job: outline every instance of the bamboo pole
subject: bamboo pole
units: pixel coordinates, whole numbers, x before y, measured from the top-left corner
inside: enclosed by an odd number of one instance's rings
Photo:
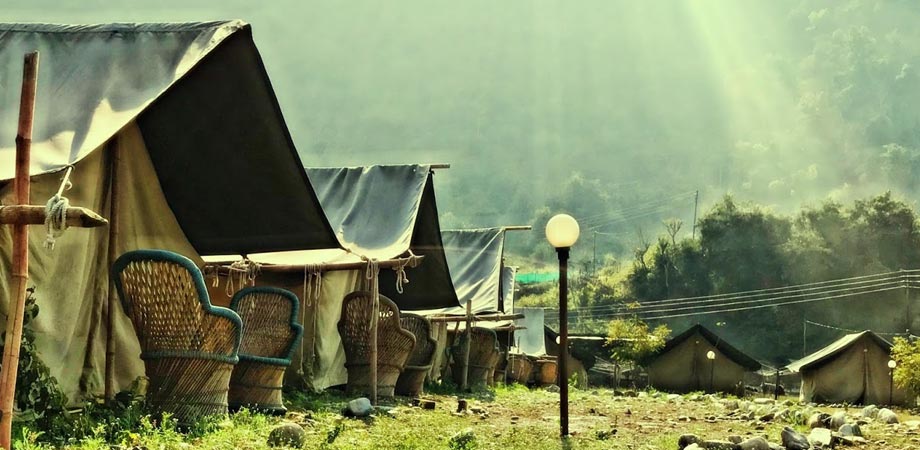
[[[23,223],[13,224],[13,273],[15,302],[11,302],[7,322],[4,351],[0,379],[0,448],[11,450],[11,431],[13,408],[22,333],[23,318],[28,278],[28,262],[29,258],[27,225]],[[24,55],[24,64],[16,148],[14,188],[17,204],[26,205],[30,203],[30,155],[39,59],[38,51]]]
[[[108,145],[110,160],[110,196],[110,210],[109,214],[111,221],[109,229],[108,250],[108,268],[112,267],[117,257],[117,245],[119,241],[119,224],[118,215],[120,207],[120,194],[118,186],[120,157],[119,152],[118,140],[116,136]],[[115,319],[115,305],[117,298],[114,281],[110,274],[108,294],[106,305],[106,344],[105,367],[105,400],[114,400],[115,390],[115,371],[114,358],[116,349],[114,337]]]
[[[466,391],[468,387],[469,363],[469,359],[471,346],[472,310],[472,301],[468,301],[466,305],[466,342],[464,349],[464,370],[461,376],[461,390]]]
[[[481,316],[473,315],[471,319],[474,322],[493,322],[509,320],[524,319],[524,314],[505,314],[503,315],[485,315]],[[441,322],[444,323],[463,322],[467,321],[467,315],[462,316],[447,316],[429,317],[428,320],[432,323],[437,323]],[[523,327],[519,327],[516,329],[520,329]]]
[[[46,215],[44,206],[36,205],[10,205],[6,206],[0,206],[0,224],[44,225]],[[82,207],[68,207],[66,213],[66,226],[71,227],[92,228],[106,225],[109,222],[104,218],[93,211]]]
[[[408,264],[411,268],[416,264],[420,263],[424,260],[424,256],[415,255],[407,257],[378,261],[378,267],[382,269],[390,269]],[[307,265],[303,264],[265,264],[260,266],[260,272],[283,273],[298,273],[302,274]],[[367,263],[363,261],[358,262],[329,263],[317,265],[318,269],[323,272],[366,269]],[[208,262],[205,267],[217,267],[221,274],[230,273],[229,261],[223,261],[219,262]]]
[[[507,226],[501,227],[505,231],[528,231],[532,230],[532,226],[528,225],[520,225],[516,226]]]

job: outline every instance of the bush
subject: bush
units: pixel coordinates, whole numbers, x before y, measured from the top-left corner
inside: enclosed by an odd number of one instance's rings
[[[894,372],[894,382],[901,388],[907,389],[915,394],[920,395],[920,340],[912,342],[906,339],[898,337],[894,341],[894,345],[892,349],[892,357],[897,362],[897,366]]]

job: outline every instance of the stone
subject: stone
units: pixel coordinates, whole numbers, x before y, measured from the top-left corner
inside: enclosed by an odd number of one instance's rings
[[[267,444],[271,447],[285,447],[302,448],[305,441],[305,431],[300,425],[293,423],[284,423],[272,429],[267,439]]]
[[[646,398],[648,397],[648,393],[643,391],[641,391],[637,393],[637,397],[640,398]]]
[[[707,440],[697,444],[702,448],[706,450],[739,450],[739,445],[728,441],[711,440]]]
[[[470,412],[474,414],[484,414],[485,412],[485,410],[481,407],[475,406],[469,408]]]
[[[360,418],[369,417],[374,410],[369,399],[364,397],[360,397],[349,401],[343,413],[343,416]]]
[[[874,419],[878,416],[879,409],[876,405],[869,405],[864,407],[861,411],[861,417],[868,419]]]
[[[458,399],[458,405],[456,411],[456,412],[461,413],[466,411],[467,409],[468,403],[466,399]]]
[[[722,406],[726,409],[730,411],[738,410],[740,406],[738,401],[736,400],[725,400],[727,401],[723,401]]]
[[[678,439],[678,449],[683,450],[692,444],[696,444],[703,441],[699,437],[693,434],[683,434]]]
[[[434,410],[436,407],[436,402],[432,400],[421,400],[418,406],[425,410]]]
[[[876,419],[880,422],[887,424],[894,424],[899,423],[899,419],[896,413],[887,408],[883,408],[878,411]]]
[[[838,440],[845,445],[851,446],[860,445],[866,444],[868,442],[865,438],[858,436],[838,436]]]
[[[775,417],[775,413],[771,412],[761,416],[759,419],[762,422],[769,422],[773,421]]]
[[[768,441],[762,437],[754,437],[740,443],[739,446],[741,450],[771,450],[771,447]]]
[[[475,444],[475,434],[472,428],[466,428],[466,429],[459,431],[450,437],[448,444],[448,448],[474,448]]]
[[[807,438],[810,444],[815,447],[828,447],[831,445],[833,438],[832,434],[830,430],[825,428],[814,428],[811,432]]]
[[[681,398],[680,395],[676,394],[668,394],[666,398],[668,402],[674,402],[680,399]]]
[[[847,423],[846,412],[840,411],[835,413],[830,417],[828,425],[829,425],[830,429],[839,429],[843,425]]]
[[[736,435],[732,435],[727,438],[728,441],[733,443],[736,444],[740,444],[743,440],[742,436]]]
[[[754,404],[761,405],[770,405],[774,404],[774,400],[773,399],[765,398],[755,398],[753,401]]]
[[[861,430],[859,425],[853,424],[844,424],[839,427],[838,432],[839,436],[862,436]]]
[[[553,393],[558,393],[560,392],[560,388],[557,385],[553,384],[546,387],[546,391]]]
[[[829,414],[821,412],[817,412],[810,416],[807,422],[807,426],[810,428],[815,428],[824,427],[828,426],[829,421],[831,416]]]
[[[684,448],[683,450],[704,450],[698,444],[694,443],[695,444],[691,444]]]
[[[808,439],[803,435],[788,427],[784,427],[781,433],[781,440],[783,447],[788,450],[807,450],[811,448]]]

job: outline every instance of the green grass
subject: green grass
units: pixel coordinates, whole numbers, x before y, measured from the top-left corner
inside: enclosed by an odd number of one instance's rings
[[[269,417],[245,411],[225,418],[205,422],[182,434],[170,425],[158,426],[148,418],[141,418],[132,429],[112,433],[113,421],[100,422],[90,434],[65,446],[71,449],[109,449],[113,443],[126,449],[143,446],[149,449],[267,449],[266,439],[272,428],[285,421],[299,423],[306,431],[306,449],[449,449],[453,450],[516,449],[534,450],[567,448],[580,449],[674,449],[679,434],[692,433],[708,439],[726,439],[731,433],[747,437],[764,435],[772,442],[779,442],[779,431],[788,423],[766,423],[757,431],[755,424],[737,420],[721,420],[713,424],[704,420],[706,415],[723,413],[719,404],[712,400],[690,401],[689,395],[670,403],[664,396],[634,397],[614,397],[610,390],[573,390],[570,395],[571,429],[573,436],[564,443],[558,437],[558,395],[542,389],[527,389],[517,384],[463,395],[471,407],[485,409],[487,417],[474,414],[455,415],[458,397],[448,386],[432,388],[425,397],[437,402],[436,410],[425,410],[412,406],[407,398],[382,403],[392,409],[390,414],[381,413],[366,420],[344,419],[340,412],[350,398],[332,391],[321,394],[286,394],[290,412],[286,418]],[[873,424],[864,428],[871,442],[886,440],[885,446],[873,442],[865,448],[911,448],[910,435]],[[39,443],[41,436],[26,430],[17,434],[18,448],[27,450],[53,448]],[[899,410],[902,420],[916,419]],[[680,416],[693,417],[691,421],[677,421]]]

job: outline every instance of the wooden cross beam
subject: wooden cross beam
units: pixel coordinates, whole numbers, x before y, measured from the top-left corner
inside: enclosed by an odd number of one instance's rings
[[[12,272],[15,302],[11,300],[5,333],[5,344],[0,375],[0,448],[11,450],[11,429],[16,382],[28,277],[28,225],[45,224],[45,207],[30,205],[30,156],[39,55],[37,51],[25,55],[16,148],[14,190],[17,204],[0,207],[0,224],[13,225],[13,257]],[[66,225],[77,227],[96,227],[106,225],[107,221],[93,211],[73,207],[66,210]]]

